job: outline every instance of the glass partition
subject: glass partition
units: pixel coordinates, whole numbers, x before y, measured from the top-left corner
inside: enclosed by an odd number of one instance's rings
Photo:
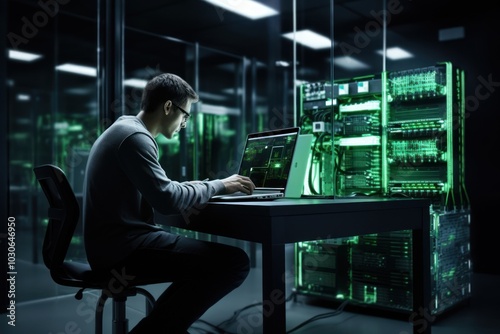
[[[125,104],[122,114],[135,115],[140,111],[140,105],[143,89],[147,81],[156,75],[166,72],[174,73],[182,77],[195,88],[195,67],[194,46],[180,40],[166,37],[127,27],[125,31],[125,45],[124,64],[125,70],[124,79]],[[172,140],[167,140],[162,134],[156,138],[160,149],[160,162],[168,172],[170,178],[178,180],[184,180],[192,177],[192,171],[187,172],[187,150],[190,144],[193,124],[192,119],[187,124],[187,128],[176,135]]]
[[[209,178],[221,178],[226,177],[236,172],[239,164],[240,154],[242,148],[240,144],[244,141],[247,109],[245,104],[246,88],[244,77],[247,65],[244,58],[226,54],[219,51],[199,46],[198,60],[198,77],[200,101],[196,108],[196,127],[198,142],[193,153],[193,159],[197,164],[200,179]]]
[[[130,28],[126,30],[125,77],[126,114],[135,114],[139,113],[142,90],[147,80],[160,73],[169,72],[177,74],[190,83],[200,95],[200,101],[192,106],[192,117],[184,130],[178,133],[171,141],[160,135],[157,139],[160,149],[160,161],[172,179],[182,180],[220,177],[222,171],[226,176],[234,171],[235,163],[238,159],[238,146],[244,136],[243,126],[246,115],[244,77],[246,64],[243,58],[227,54],[194,44]]]
[[[8,1],[7,67],[8,133],[9,195],[9,215],[16,218],[16,259],[19,273],[26,275],[27,265],[31,264],[43,266],[42,245],[45,231],[48,203],[34,176],[33,167],[43,164],[56,164],[64,170],[80,202],[87,154],[90,147],[97,136],[98,126],[97,111],[96,50],[97,41],[96,24],[96,1],[88,1],[85,6],[57,3],[50,5],[40,2]],[[18,302],[65,293],[65,288],[41,289],[35,293],[29,286],[23,286],[30,280],[19,280],[15,298]],[[80,223],[71,244],[67,258],[85,259]]]

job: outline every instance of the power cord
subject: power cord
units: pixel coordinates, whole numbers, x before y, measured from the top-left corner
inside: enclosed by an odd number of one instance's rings
[[[210,331],[206,329],[201,328],[192,326],[191,329],[199,330],[206,334],[238,334],[225,330],[223,327],[229,326],[232,323],[238,319],[238,318],[244,311],[254,307],[262,305],[262,302],[258,302],[243,307],[235,311],[232,316],[228,319],[223,321],[217,325],[211,324],[210,322],[200,319],[196,321],[202,323],[216,331],[214,332]],[[349,302],[349,300],[345,300],[334,311],[320,314],[316,315],[305,321],[299,324],[293,328],[287,331],[286,334],[290,334],[307,325],[315,321],[335,316],[341,314],[346,306]],[[286,302],[296,298],[297,292],[293,292],[285,301]]]
[[[346,305],[348,304],[349,300],[345,300],[335,311],[319,314],[303,322],[291,329],[286,332],[288,334],[293,332],[315,321],[331,317],[338,315],[342,313]]]

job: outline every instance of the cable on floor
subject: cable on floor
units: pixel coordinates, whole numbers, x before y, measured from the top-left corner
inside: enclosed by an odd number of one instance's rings
[[[348,304],[349,300],[346,300],[335,310],[334,311],[316,315],[294,327],[286,332],[288,334],[293,332],[315,321],[335,316],[341,314],[346,305]]]
[[[196,329],[201,331],[205,334],[237,334],[226,330],[223,327],[229,326],[232,323],[237,320],[240,315],[246,310],[250,309],[250,308],[262,305],[262,302],[258,302],[243,307],[235,311],[232,316],[228,319],[223,321],[217,325],[215,325],[205,320],[199,319],[196,321],[206,325],[216,331],[214,332],[198,327],[191,327],[191,329]],[[316,315],[299,324],[293,328],[287,331],[286,334],[290,334],[303,327],[315,321],[338,315],[342,313],[347,304],[348,304],[349,300],[345,300],[338,308],[331,312],[328,312]],[[290,301],[296,297],[296,292],[294,292],[284,301],[286,302]]]

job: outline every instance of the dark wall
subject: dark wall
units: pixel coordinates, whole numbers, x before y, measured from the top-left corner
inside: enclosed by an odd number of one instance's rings
[[[500,274],[500,267],[498,263],[498,219],[496,210],[498,201],[498,192],[500,188],[498,156],[500,109],[500,58],[498,34],[500,30],[498,23],[498,19],[494,13],[487,13],[471,21],[466,32],[467,42],[463,50],[457,50],[463,57],[467,72],[466,99],[466,136],[465,141],[466,163],[466,182],[471,204],[471,248],[474,272]]]

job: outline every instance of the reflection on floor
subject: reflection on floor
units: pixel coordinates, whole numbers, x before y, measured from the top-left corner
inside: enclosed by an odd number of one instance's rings
[[[75,300],[74,295],[76,289],[59,286],[53,283],[44,266],[20,262],[16,284],[16,327],[8,325],[9,320],[4,314],[0,323],[0,334],[86,334],[94,333],[94,321],[93,312],[98,294],[94,291],[87,291],[82,300]],[[335,313],[333,308],[311,304],[305,296],[299,296],[296,300],[287,302],[287,326],[289,333],[323,334],[327,333],[348,334],[409,334],[413,330],[407,321],[390,317],[384,317],[345,310],[334,315],[310,322],[300,327],[300,325],[318,315]],[[448,313],[433,324],[432,330],[433,334],[467,334],[471,333],[490,334],[498,334],[500,326],[497,321],[500,315],[499,293],[500,275],[473,274],[473,294],[470,302]],[[256,266],[242,286],[225,297],[217,304],[205,313],[190,329],[190,334],[219,333],[211,325],[227,324],[226,320],[231,319],[236,312],[246,307],[237,318],[225,327],[226,333],[253,334],[262,333],[262,309],[259,304],[261,289],[261,269]],[[144,297],[137,296],[129,299],[127,311],[130,329],[134,326],[144,314]],[[104,316],[105,334],[111,334],[111,304],[106,304]],[[156,297],[165,289],[165,283],[147,287]]]

